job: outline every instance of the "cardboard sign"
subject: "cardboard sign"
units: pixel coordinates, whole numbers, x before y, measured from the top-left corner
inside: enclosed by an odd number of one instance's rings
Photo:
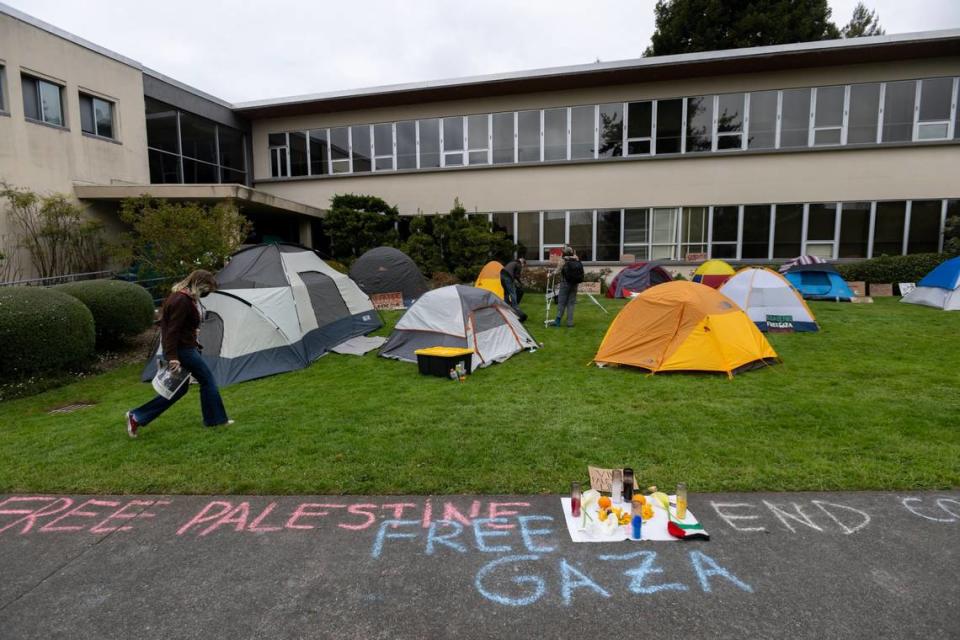
[[[775,333],[790,333],[794,332],[793,319],[791,315],[766,315],[766,321],[768,332]]]
[[[688,262],[702,262],[707,260],[707,254],[702,252],[692,252],[686,254],[685,259]]]
[[[608,469],[588,466],[588,471],[590,479],[590,487],[596,491],[609,493],[611,491],[612,477],[612,469]],[[634,489],[638,489],[636,477],[634,477]]]
[[[882,284],[870,283],[870,295],[873,297],[888,297],[893,295],[893,288],[892,284]]]
[[[405,308],[402,293],[400,292],[389,292],[391,293],[374,294],[370,296],[371,302],[376,310],[401,310]]]
[[[583,294],[600,295],[601,291],[599,282],[581,282],[578,287],[578,294]]]
[[[900,283],[898,284],[900,295],[904,296],[916,289],[916,283]]]
[[[847,284],[855,296],[859,296],[861,297],[866,295],[866,283],[863,281],[848,281]]]

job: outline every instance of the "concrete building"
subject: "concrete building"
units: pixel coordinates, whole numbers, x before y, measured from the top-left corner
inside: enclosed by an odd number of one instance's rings
[[[378,195],[407,215],[448,211],[455,198],[511,235],[530,259],[540,258],[567,242],[591,263],[662,257],[677,262],[708,256],[737,261],[770,261],[807,253],[840,260],[940,250],[946,216],[960,213],[960,124],[957,106],[960,69],[960,29],[661,57],[293,97],[229,105],[0,4],[0,76],[5,76],[0,121],[0,175],[29,186],[71,190],[82,199],[103,204],[143,189],[182,198],[221,197],[226,184],[258,205],[255,222],[265,235],[310,242],[318,227],[308,222],[339,192]],[[23,112],[35,77],[44,106],[48,83],[60,88],[64,125]],[[111,136],[82,126],[85,95],[112,106]]]

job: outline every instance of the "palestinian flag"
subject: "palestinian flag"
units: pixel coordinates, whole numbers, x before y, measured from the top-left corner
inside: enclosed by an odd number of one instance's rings
[[[709,536],[703,527],[698,522],[690,523],[676,522],[672,516],[670,516],[667,527],[668,533],[677,538],[687,540],[696,539],[705,540],[709,540]]]

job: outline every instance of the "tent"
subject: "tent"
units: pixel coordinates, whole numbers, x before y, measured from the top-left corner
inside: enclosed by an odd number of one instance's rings
[[[490,261],[481,270],[474,284],[474,287],[488,290],[494,294],[502,300],[504,299],[504,289],[502,284],[501,277],[504,267],[499,261]]]
[[[474,349],[472,368],[484,367],[495,362],[502,362],[523,349],[533,349],[538,346],[508,305],[488,290],[464,285],[452,285],[427,292],[411,307],[397,323],[393,332],[379,352],[380,356],[416,363],[415,350],[437,346],[468,348]]]
[[[810,263],[808,264],[796,264],[786,272],[785,277],[800,293],[804,299],[813,300],[822,300],[842,302],[850,302],[855,295],[834,267],[827,263]]]
[[[355,261],[349,271],[350,278],[368,295],[398,292],[402,294],[405,306],[409,306],[428,290],[427,282],[413,260],[401,251],[391,247],[377,247],[366,252]]]
[[[235,253],[229,262],[216,276],[221,289],[202,298],[205,315],[199,338],[203,357],[220,386],[303,368],[341,343],[379,328],[382,324],[369,299],[349,277],[328,266],[315,251],[298,245],[276,243],[252,246]],[[144,380],[150,379],[155,371],[157,358],[152,358],[144,372]]]
[[[618,298],[629,297],[633,294],[639,293],[655,285],[672,281],[671,275],[657,262],[636,262],[623,268],[611,281],[606,292],[607,298]]]
[[[746,314],[732,301],[714,289],[685,281],[674,281],[651,288],[637,296],[624,307],[611,324],[594,359],[600,365],[622,365],[638,367],[654,373],[664,371],[690,371],[723,372],[730,376],[741,370],[778,360],[777,354]]]
[[[715,259],[704,262],[696,269],[693,276],[693,282],[701,283],[716,289],[723,285],[727,280],[735,274],[735,270],[727,263],[722,260]]]
[[[929,272],[918,284],[916,288],[901,299],[901,302],[924,305],[945,310],[960,310],[960,257],[956,257],[942,263]]]
[[[768,330],[768,319],[772,316],[780,316],[780,322],[790,321],[794,331],[801,332],[819,331],[813,314],[800,295],[786,279],[778,273],[766,268],[744,268],[739,271],[720,288],[719,292],[736,303],[763,332]]]
[[[822,264],[826,264],[828,261],[817,256],[807,255],[803,256],[799,256],[784,263],[779,267],[778,271],[781,273],[785,273],[795,266],[801,265]]]

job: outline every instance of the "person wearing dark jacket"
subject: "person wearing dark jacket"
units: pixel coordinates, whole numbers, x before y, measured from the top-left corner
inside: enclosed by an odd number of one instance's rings
[[[560,327],[562,323],[562,317],[566,310],[567,327],[574,327],[574,314],[579,284],[583,279],[584,271],[578,257],[570,246],[565,246],[563,249],[561,265],[559,271],[560,282],[557,295],[557,315],[551,326]]]
[[[201,357],[198,339],[203,311],[199,301],[200,297],[217,289],[216,279],[209,271],[196,270],[183,280],[175,284],[162,307],[160,325],[163,358],[173,372],[183,368],[199,382],[201,407],[204,425],[210,427],[232,424],[234,420],[229,420],[212,373]],[[138,429],[150,423],[187,393],[190,383],[186,383],[169,399],[158,395],[150,401],[126,413],[126,427],[128,435],[133,438],[137,437]]]
[[[523,297],[523,290],[521,278],[523,269],[526,262],[524,258],[520,258],[511,261],[506,264],[503,269],[502,286],[503,284],[505,295],[505,301],[512,307],[518,307]]]

